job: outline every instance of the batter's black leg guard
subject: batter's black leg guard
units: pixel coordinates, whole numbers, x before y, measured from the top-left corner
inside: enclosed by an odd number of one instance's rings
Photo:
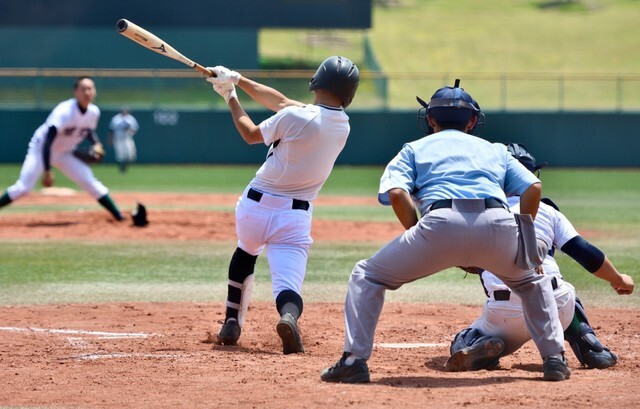
[[[281,318],[276,327],[276,330],[282,341],[283,349],[283,354],[304,353],[304,349],[298,328],[297,321],[301,314],[303,309],[303,301],[300,295],[291,290],[286,290],[279,293],[276,299],[276,306]]]
[[[505,347],[503,340],[498,337],[485,335],[475,328],[466,328],[456,335],[450,346],[450,357],[444,366],[450,372],[471,371],[486,369],[495,369],[499,364],[499,359]]]
[[[100,204],[110,212],[116,220],[120,221],[124,220],[124,218],[119,210],[109,195],[110,194],[107,194],[98,199],[99,204]]]
[[[228,292],[226,304],[226,313],[225,322],[231,319],[237,320],[241,327],[244,322],[244,314],[247,310],[251,293],[254,275],[255,264],[258,256],[253,256],[239,248],[236,248],[231,260],[228,273]]]
[[[0,197],[0,207],[3,207],[11,203],[12,201],[9,196],[7,191]]]
[[[580,301],[576,298],[575,310],[573,319],[571,323],[564,333],[565,338],[569,344],[580,363],[589,368],[604,369],[616,365],[618,356],[602,345],[589,323],[584,309]]]

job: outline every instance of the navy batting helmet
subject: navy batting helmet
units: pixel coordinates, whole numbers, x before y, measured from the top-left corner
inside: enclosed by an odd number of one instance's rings
[[[535,174],[536,172],[539,176],[539,170],[547,165],[546,161],[542,163],[537,163],[535,158],[528,150],[525,145],[517,143],[510,143],[506,144],[508,152],[530,171]]]
[[[477,116],[478,120],[471,132],[477,129],[481,129],[485,123],[485,118],[481,110],[479,105],[464,89],[459,87],[460,80],[456,78],[454,87],[448,86],[442,87],[435,92],[428,103],[416,96],[417,101],[422,105],[418,112],[418,116],[421,129],[427,133],[432,133],[433,131],[428,122],[427,115],[435,119],[438,123],[447,127],[455,128],[462,124],[466,124],[473,116]]]
[[[359,84],[359,71],[355,64],[350,60],[344,57],[338,56],[334,56],[326,59],[319,67],[309,83],[309,91],[320,89],[324,89],[331,92],[340,98],[343,108],[349,106],[353,99]]]

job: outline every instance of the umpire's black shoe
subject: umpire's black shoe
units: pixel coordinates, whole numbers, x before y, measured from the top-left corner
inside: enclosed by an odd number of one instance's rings
[[[545,357],[543,364],[543,370],[544,374],[543,379],[546,381],[560,381],[565,380],[570,378],[571,372],[569,368],[566,360],[563,355],[561,359],[553,356]]]
[[[224,323],[218,335],[218,344],[223,345],[231,346],[236,345],[241,333],[241,329],[238,323],[235,319],[231,319]]]
[[[276,327],[277,332],[282,341],[283,349],[283,354],[304,353],[304,349],[299,332],[296,319],[291,313],[285,313],[281,318]]]
[[[494,369],[498,364],[500,356],[505,349],[504,341],[498,337],[482,337],[486,338],[475,344],[455,352],[447,361],[445,366],[446,370],[451,372],[470,371],[475,371],[483,369]]]
[[[329,368],[324,369],[321,373],[321,380],[325,382],[348,383],[370,383],[370,373],[365,359],[361,358],[355,360],[353,364],[349,365],[344,364],[348,354],[344,353],[340,360],[336,364]]]

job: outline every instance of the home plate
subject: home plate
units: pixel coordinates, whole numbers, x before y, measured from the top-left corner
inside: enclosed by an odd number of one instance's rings
[[[374,345],[381,348],[400,349],[422,348],[441,347],[446,347],[450,344],[440,343],[379,343]]]

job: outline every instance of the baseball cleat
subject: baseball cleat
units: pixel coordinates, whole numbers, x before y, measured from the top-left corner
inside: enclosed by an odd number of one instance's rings
[[[241,333],[241,329],[237,321],[232,319],[224,323],[218,335],[218,344],[221,345],[231,346],[236,345]]]
[[[324,369],[321,373],[321,380],[325,382],[348,383],[370,383],[370,374],[368,366],[365,359],[356,359],[353,364],[349,365],[344,364],[348,354],[344,353],[340,360],[331,367]]]
[[[447,361],[445,365],[446,370],[451,372],[474,371],[484,369],[492,369],[496,367],[500,356],[504,350],[505,346],[503,340],[497,337],[489,337],[484,340],[455,352]]]
[[[560,381],[565,380],[570,378],[571,372],[568,366],[566,359],[562,355],[562,359],[552,356],[544,359],[543,366],[543,370],[544,374],[543,379],[546,381]]]
[[[618,360],[618,356],[607,348],[604,348],[602,352],[590,351],[586,352],[583,357],[584,363],[588,368],[593,369],[604,369],[615,366]]]
[[[304,353],[304,348],[300,337],[296,319],[289,313],[285,313],[281,318],[276,327],[277,332],[282,341],[283,349],[283,354]]]

